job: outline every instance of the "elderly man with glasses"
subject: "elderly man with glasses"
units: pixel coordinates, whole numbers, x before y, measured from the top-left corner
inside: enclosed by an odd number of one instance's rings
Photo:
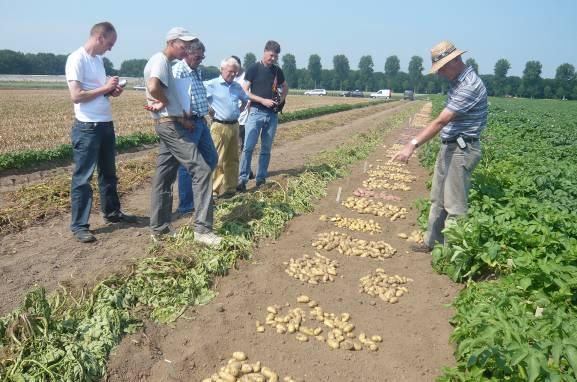
[[[187,117],[194,128],[186,133],[196,143],[202,156],[213,172],[216,167],[218,160],[218,154],[215,148],[206,120],[209,109],[206,91],[202,80],[202,76],[199,66],[204,58],[205,46],[200,40],[192,41],[184,58],[173,66],[172,70],[179,89],[179,96]],[[184,166],[180,166],[178,172],[178,181],[179,203],[177,210],[181,215],[189,213],[195,208],[193,186],[193,179]]]
[[[155,129],[160,139],[157,166],[152,185],[152,202],[150,222],[153,237],[155,241],[166,235],[174,236],[174,232],[170,224],[171,220],[173,196],[172,187],[175,181],[179,165],[183,166],[192,178],[195,202],[195,240],[210,246],[218,245],[222,239],[213,233],[212,176],[212,169],[201,154],[198,137],[190,136],[188,132],[196,129],[180,99],[177,82],[172,72],[171,61],[177,59],[184,59],[191,49],[192,42],[199,40],[182,27],[174,27],[167,33],[165,49],[151,57],[144,69],[148,103],[147,107],[155,121]]]

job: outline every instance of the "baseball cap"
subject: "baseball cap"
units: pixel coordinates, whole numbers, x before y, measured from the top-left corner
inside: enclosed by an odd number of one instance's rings
[[[180,27],[175,27],[171,29],[167,33],[166,37],[166,41],[170,41],[178,39],[180,40],[187,41],[192,41],[197,39],[197,37],[193,36],[189,31],[184,28]]]

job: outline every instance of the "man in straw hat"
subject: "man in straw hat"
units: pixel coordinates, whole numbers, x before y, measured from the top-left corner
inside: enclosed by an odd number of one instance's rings
[[[446,224],[456,217],[466,215],[468,208],[468,193],[470,185],[471,174],[481,158],[480,134],[487,124],[487,91],[482,81],[471,66],[465,66],[460,55],[466,52],[457,49],[451,42],[443,41],[431,49],[432,67],[430,73],[437,73],[449,80],[450,84],[446,105],[437,118],[411,140],[393,159],[402,162],[407,162],[417,147],[428,141],[440,132],[441,145],[436,161],[431,192],[431,206],[428,222],[428,229],[423,244],[413,246],[412,250],[418,252],[430,252],[436,242],[444,244],[442,231]]]

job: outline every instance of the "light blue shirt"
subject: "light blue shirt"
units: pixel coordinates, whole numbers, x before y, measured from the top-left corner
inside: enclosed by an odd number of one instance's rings
[[[223,121],[236,121],[240,114],[239,101],[245,102],[249,100],[249,98],[240,84],[233,80],[229,85],[220,75],[219,77],[205,82],[206,91],[209,104],[215,112],[215,119]]]

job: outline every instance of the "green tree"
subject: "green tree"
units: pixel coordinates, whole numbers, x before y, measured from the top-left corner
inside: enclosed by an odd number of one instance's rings
[[[253,53],[249,52],[250,53],[246,53],[246,54],[243,61],[244,63],[244,68],[246,69],[253,64],[256,63],[256,57]]]
[[[395,80],[400,70],[400,59],[395,55],[387,57],[384,68],[385,72],[386,84],[387,88],[392,89],[394,88]]]
[[[120,68],[119,75],[127,77],[143,77],[143,73],[145,65],[146,65],[147,61],[146,59],[133,59],[127,60],[122,62]]]
[[[468,66],[472,66],[475,73],[479,74],[478,65],[474,58],[468,58],[465,63]]]
[[[339,83],[339,89],[342,90],[343,88],[343,82],[348,79],[350,68],[348,59],[345,55],[341,54],[333,56],[333,64],[335,75],[335,77]]]
[[[564,63],[556,69],[555,81],[557,89],[560,89],[560,91],[558,90],[557,94],[559,98],[563,98],[571,97],[572,89],[574,87],[576,79],[575,67],[568,63]],[[559,93],[561,96],[559,97]]]
[[[298,85],[297,69],[296,64],[296,59],[294,55],[286,53],[282,58],[282,69],[287,83],[290,88],[296,88]]]
[[[413,56],[409,62],[408,71],[410,83],[413,88],[415,93],[419,93],[420,84],[423,78],[422,71],[424,70],[423,65],[423,59],[418,56]]]
[[[373,60],[371,55],[366,55],[361,57],[358,65],[359,69],[359,81],[357,85],[366,91],[368,91],[371,85],[374,69],[374,65]]]
[[[316,88],[318,83],[320,83],[322,70],[321,60],[320,56],[316,54],[311,54],[313,55],[310,55],[307,68],[311,79],[314,81],[314,87]]]
[[[494,94],[497,96],[501,96],[510,93],[511,89],[510,87],[507,87],[507,73],[511,66],[508,60],[504,59],[500,59],[495,63],[494,70]]]
[[[0,50],[0,74],[29,74],[29,66],[28,61],[23,53],[10,50]]]
[[[542,64],[538,61],[528,61],[523,72],[523,82],[525,95],[528,97],[542,97],[542,80],[541,76],[542,70]]]
[[[110,76],[113,76],[118,75],[118,72],[115,68],[114,70],[113,64],[107,57],[103,57],[103,62],[106,74]]]

